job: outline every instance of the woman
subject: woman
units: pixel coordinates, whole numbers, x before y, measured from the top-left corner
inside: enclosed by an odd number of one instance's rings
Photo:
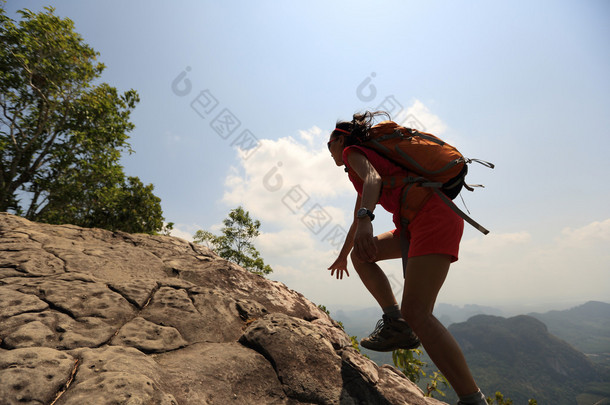
[[[401,227],[400,209],[402,189],[382,188],[382,177],[409,175],[407,171],[391,163],[372,150],[357,146],[358,140],[366,138],[376,116],[389,114],[381,112],[367,112],[363,114],[355,114],[351,122],[339,121],[330,136],[328,147],[337,166],[345,166],[351,180],[358,193],[354,211],[354,219],[338,257],[328,270],[340,280],[344,273],[348,276],[347,257],[351,250],[350,258],[363,283],[383,310],[383,317],[371,335],[360,342],[363,347],[379,351],[390,351],[400,348],[408,349],[417,347],[421,341],[429,356],[450,383],[460,398],[458,405],[486,405],[485,397],[477,387],[458,344],[447,330],[432,314],[437,295],[446,278],[450,264],[458,259],[459,244],[463,230],[463,220],[435,194],[431,192],[426,197],[421,208],[406,229],[409,240],[408,259],[405,270],[405,282],[401,304],[399,308],[386,275],[375,262],[402,257],[399,231]],[[397,229],[374,236],[372,223],[377,202],[392,215]]]

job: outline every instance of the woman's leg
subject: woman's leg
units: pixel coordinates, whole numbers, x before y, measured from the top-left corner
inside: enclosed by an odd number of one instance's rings
[[[446,255],[426,255],[409,258],[407,266],[401,309],[404,318],[413,329],[419,338],[429,356],[449,382],[460,397],[478,392],[478,388],[471,374],[461,350],[455,340],[448,331],[432,314],[437,295],[446,278],[450,264],[450,257]]]
[[[356,255],[352,253],[352,262],[363,283],[379,304],[384,313],[382,320],[378,322],[373,332],[367,337],[362,339],[360,344],[370,350],[386,352],[400,348],[411,349],[420,346],[419,340],[402,316],[397,302],[386,275],[376,263],[362,261]],[[376,237],[375,242],[377,249],[377,261],[401,257],[400,239],[391,232],[387,232]]]
[[[358,258],[352,250],[351,259],[355,269],[364,285],[383,309],[397,304],[397,302],[388,279],[386,275],[383,271],[376,263],[363,261]],[[400,239],[391,232],[386,232],[374,238],[377,249],[377,261],[397,258],[401,257]]]

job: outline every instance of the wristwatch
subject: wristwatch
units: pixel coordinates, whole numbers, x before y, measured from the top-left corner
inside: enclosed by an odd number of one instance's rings
[[[369,217],[371,221],[374,220],[375,216],[372,211],[364,207],[361,207],[357,212],[357,218],[360,219],[364,218],[367,216]]]

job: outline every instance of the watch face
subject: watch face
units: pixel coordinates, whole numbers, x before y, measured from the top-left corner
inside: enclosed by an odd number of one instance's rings
[[[373,213],[366,208],[363,207],[358,210],[356,215],[358,219],[364,218],[368,216],[371,220],[372,221],[375,217]]]

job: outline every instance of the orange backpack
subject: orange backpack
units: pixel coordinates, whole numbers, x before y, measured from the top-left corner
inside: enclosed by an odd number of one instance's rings
[[[383,178],[383,188],[404,187],[403,195],[401,203],[401,216],[403,220],[403,229],[413,219],[419,210],[434,192],[459,215],[466,221],[484,234],[490,233],[487,229],[480,225],[459,209],[452,201],[461,191],[462,187],[472,191],[474,186],[470,186],[465,183],[465,177],[468,170],[467,163],[477,162],[491,168],[495,166],[491,163],[477,159],[466,159],[457,149],[431,134],[400,126],[392,121],[383,121],[370,128],[367,138],[356,144],[375,151],[385,158],[411,172],[409,176]]]

